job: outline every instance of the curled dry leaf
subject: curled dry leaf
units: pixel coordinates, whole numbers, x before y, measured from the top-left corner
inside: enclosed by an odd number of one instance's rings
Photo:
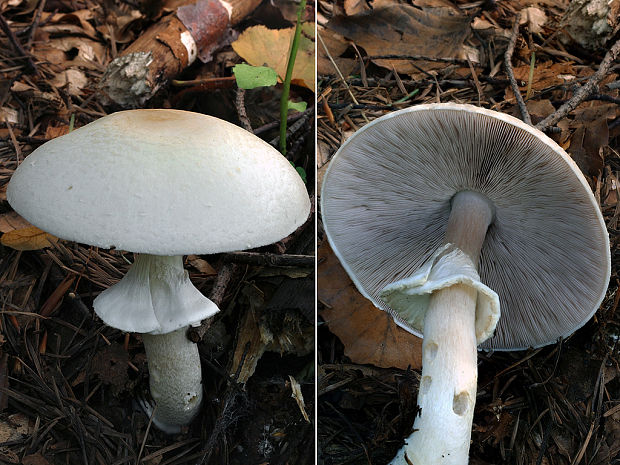
[[[347,17],[338,15],[328,22],[327,27],[356,43],[370,55],[418,55],[439,58],[465,58],[466,52],[463,43],[470,33],[470,17],[445,7],[437,8],[428,7],[416,8],[408,5],[385,1],[375,1],[373,5],[373,9]],[[414,74],[419,72],[419,68],[432,69],[445,67],[444,63],[413,62],[405,60],[391,60],[379,59],[374,61],[377,65],[406,74]]]
[[[193,267],[200,272],[208,276],[213,276],[217,275],[217,271],[205,260],[195,255],[187,255],[187,262]]]
[[[330,329],[343,343],[345,355],[355,363],[373,365],[385,368],[394,367],[404,369],[411,367],[417,369],[421,368],[421,357],[422,349],[421,339],[407,332],[395,324],[389,314],[378,309],[368,300],[360,294],[339,262],[325,239],[318,250],[318,300],[327,305],[320,313]]]
[[[535,7],[528,7],[523,10],[520,19],[520,24],[527,24],[528,28],[531,33],[542,33],[543,29],[542,27],[547,21],[547,17],[545,13],[542,9]]]
[[[563,85],[572,80],[576,74],[573,62],[554,63],[551,61],[536,62],[533,75],[532,84],[532,91],[536,93],[553,86]],[[529,79],[530,69],[530,65],[524,65],[514,68],[514,74],[517,81],[521,86],[521,89],[525,90]],[[514,95],[510,86],[507,86],[505,93],[506,100],[514,99]]]
[[[268,66],[275,69],[281,79],[285,76],[290,46],[295,28],[272,30],[262,26],[255,26],[246,29],[232,45],[233,49],[250,64],[256,66]],[[298,51],[293,72],[292,83],[306,87],[314,92],[315,88],[314,51],[314,23],[304,23],[302,29]]]
[[[0,233],[7,233],[14,230],[33,226],[16,212],[9,212],[4,214],[0,215]]]
[[[571,137],[568,152],[579,167],[587,176],[599,176],[604,167],[603,152],[602,148],[609,144],[609,137],[608,120],[614,119],[620,112],[615,104],[599,104],[575,110],[575,117],[568,127],[575,130]]]
[[[41,16],[41,23],[40,30],[52,34],[74,34],[87,36],[97,40],[97,34],[95,29],[88,21],[94,19],[95,15],[95,11],[90,9],[84,9],[69,13],[53,13],[43,12]]]
[[[345,58],[340,56],[346,51],[349,46],[348,41],[342,36],[333,31],[322,26],[317,26],[317,31],[323,42],[319,41],[317,45],[318,52],[317,67],[317,74],[322,75],[335,75],[337,72],[332,62],[329,58],[325,49],[326,48],[334,61],[336,66],[345,77],[351,74],[355,67],[356,61],[351,58]]]
[[[33,50],[33,54],[38,60],[46,62],[53,65],[57,65],[61,69],[72,67],[79,67],[94,70],[101,70],[102,66],[98,61],[106,54],[104,45],[96,41],[81,37],[69,36],[65,36],[36,44]],[[74,56],[70,60],[68,56]]]
[[[21,251],[38,250],[49,246],[58,240],[56,237],[34,226],[17,229],[4,233],[0,239],[0,243],[5,246]]]
[[[80,69],[71,68],[56,74],[50,83],[59,88],[65,88],[69,95],[76,96],[81,95],[82,89],[88,85],[88,78]]]
[[[344,10],[347,15],[354,15],[371,9],[366,0],[344,0]]]

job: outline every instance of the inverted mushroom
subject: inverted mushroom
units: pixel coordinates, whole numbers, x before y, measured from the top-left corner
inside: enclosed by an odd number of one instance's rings
[[[320,204],[326,233],[334,251],[362,294],[378,307],[390,313],[401,327],[423,338],[423,367],[418,400],[421,410],[413,425],[414,431],[391,464],[467,464],[477,383],[476,348],[510,350],[544,346],[570,334],[587,322],[603,300],[610,276],[609,240],[600,210],[583,175],[567,154],[547,136],[513,117],[469,105],[429,104],[394,112],[371,122],[349,138],[332,159],[324,178]]]
[[[200,361],[197,346],[186,338],[186,329],[217,313],[219,309],[192,285],[182,263],[182,254],[199,253],[206,254],[246,249],[273,243],[288,235],[306,220],[311,205],[303,181],[289,162],[267,143],[235,125],[206,115],[176,110],[134,110],[114,113],[44,144],[27,157],[15,172],[8,186],[7,197],[13,208],[31,223],[59,237],[96,246],[140,253],[125,278],[95,298],[95,312],[109,325],[125,331],[142,333],[149,365],[151,394],[156,404],[154,423],[166,432],[177,432],[199,412],[202,395]]]

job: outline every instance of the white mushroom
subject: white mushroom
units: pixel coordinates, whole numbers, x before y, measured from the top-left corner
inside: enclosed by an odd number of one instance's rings
[[[114,113],[43,145],[28,156],[15,172],[8,186],[7,197],[13,208],[31,223],[59,237],[102,247],[138,252],[133,267],[119,283],[100,294],[94,301],[95,312],[109,325],[125,331],[142,333],[149,363],[151,392],[157,406],[155,422],[163,431],[177,432],[199,412],[202,395],[200,361],[197,346],[186,338],[186,329],[215,314],[219,309],[192,285],[182,263],[182,254],[213,253],[246,249],[272,243],[288,235],[306,220],[311,205],[305,187],[292,165],[268,144],[237,126],[202,114],[173,110],[134,110]]]
[[[416,335],[423,335],[423,367],[418,400],[421,410],[414,423],[413,432],[391,464],[441,465],[467,464],[477,383],[476,347],[499,350],[521,349],[549,344],[581,327],[597,310],[605,294],[610,275],[609,239],[599,208],[586,181],[571,158],[547,136],[511,116],[467,105],[430,103],[395,112],[371,122],[348,139],[333,158],[324,179],[321,198],[323,221],[331,246],[360,291],[378,307],[391,313],[398,324]]]

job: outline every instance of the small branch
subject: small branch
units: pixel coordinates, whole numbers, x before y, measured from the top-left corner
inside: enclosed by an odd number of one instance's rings
[[[365,58],[367,60],[385,59],[396,60],[420,60],[434,62],[448,63],[457,64],[465,66],[468,66],[468,61],[470,60],[465,60],[453,58],[434,57],[419,55],[398,55],[388,54],[386,55],[372,55]],[[476,63],[472,66],[483,67],[480,63]]]
[[[268,253],[243,252],[225,253],[225,260],[235,263],[240,263],[256,265],[271,266],[306,266],[310,267],[314,266],[315,261],[315,257],[311,255],[278,254]]]
[[[307,118],[314,114],[314,104],[307,109],[303,112],[297,112],[287,117],[287,123],[292,123],[296,121],[301,118]],[[282,123],[278,120],[264,125],[259,127],[252,132],[257,135],[276,128]]]
[[[544,119],[536,125],[537,129],[544,131],[549,127],[554,125],[574,109],[587,98],[597,90],[598,85],[609,71],[613,62],[617,59],[620,54],[620,38],[609,50],[601,62],[597,71],[589,78],[585,84],[575,91],[572,97],[555,112]]]
[[[514,73],[511,62],[515,47],[519,31],[519,24],[521,16],[520,12],[515,19],[509,44],[504,56],[505,68],[507,74],[514,94],[522,116],[523,121],[532,126],[532,122],[528,111],[519,89]]]
[[[41,16],[46,4],[46,0],[40,0],[40,1],[34,16],[33,22],[30,28],[27,44],[28,49],[31,50],[33,41],[36,33],[36,31],[39,25]]]
[[[238,88],[236,92],[236,96],[235,103],[239,119],[245,129],[250,132],[254,132],[253,131],[249,118],[248,118],[245,106],[245,89]]]
[[[220,270],[212,289],[209,299],[219,307],[223,300],[228,286],[238,267],[233,263],[226,263]],[[188,332],[188,337],[191,341],[196,343],[200,341],[211,325],[212,320],[210,317],[209,319],[203,320],[200,326],[190,328]]]
[[[27,67],[28,71],[35,75],[39,74],[36,66],[33,60],[31,55],[23,48],[15,34],[11,29],[2,14],[0,14],[0,28],[5,34],[19,56],[26,57],[27,61]]]

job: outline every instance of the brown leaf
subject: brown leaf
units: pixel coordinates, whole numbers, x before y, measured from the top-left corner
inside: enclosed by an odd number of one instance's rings
[[[495,415],[489,418],[489,422],[485,425],[479,425],[475,427],[476,432],[485,433],[482,440],[480,442],[485,442],[490,438],[492,438],[492,443],[496,446],[512,433],[513,429],[513,424],[515,420],[514,416],[508,412],[502,411],[499,415],[499,417]]]
[[[60,88],[65,87],[69,95],[76,96],[81,95],[82,91],[88,84],[88,78],[80,69],[70,68],[56,74],[50,82],[53,86]]]
[[[344,0],[344,10],[347,15],[354,15],[369,10],[370,8],[366,0]]]
[[[41,21],[44,25],[39,27],[43,30],[50,33],[62,33],[86,35],[94,39],[98,38],[95,28],[90,24],[89,20],[94,19],[96,13],[91,9],[84,9],[75,11],[71,13],[53,13],[43,12],[41,16]]]
[[[189,264],[200,272],[208,276],[214,276],[218,274],[216,270],[205,260],[200,258],[195,255],[188,255],[187,260]]]
[[[69,133],[69,125],[51,126],[51,125],[46,128],[45,134],[45,138],[48,139],[52,139]]]
[[[318,250],[318,299],[327,306],[320,313],[327,323],[331,332],[338,336],[345,348],[345,353],[354,363],[369,364],[384,368],[393,367],[406,369],[410,366],[416,369],[421,368],[422,362],[421,354],[422,348],[421,339],[407,332],[395,324],[389,314],[378,309],[359,293],[325,239]]]
[[[529,7],[521,10],[520,24],[527,24],[528,28],[531,33],[542,33],[543,29],[542,27],[547,21],[547,17],[545,13],[542,9],[535,7]]]
[[[78,67],[93,70],[101,70],[103,65],[99,62],[106,53],[105,47],[100,42],[83,37],[69,36],[65,36],[37,43],[34,48],[33,53],[38,60],[49,62],[51,64],[57,65],[56,68],[64,69],[71,67],[77,68]]]
[[[558,85],[564,85],[576,76],[573,62],[554,63],[550,61],[542,62],[536,61],[532,81],[532,91],[539,92],[550,87]],[[525,90],[529,79],[530,67],[528,64],[514,68],[515,77],[518,83],[523,84],[520,89]],[[511,88],[507,87],[505,92],[506,100],[514,99],[514,95]]]
[[[44,457],[39,453],[35,453],[35,454],[25,456],[22,460],[22,465],[49,465],[50,462]]]
[[[533,125],[539,122],[551,114],[555,112],[555,108],[548,99],[543,99],[539,100],[528,100],[526,103],[527,109],[530,115]],[[516,105],[512,109],[511,113],[513,116],[520,117],[521,116],[520,111]]]
[[[609,141],[609,131],[607,121],[608,118],[613,118],[616,113],[616,106],[612,104],[595,104],[584,108],[578,108],[575,112],[575,118],[569,127],[575,130],[570,140],[570,144],[568,152],[579,167],[586,175],[593,176],[598,176],[603,169],[604,163],[602,152],[602,147],[608,145]]]
[[[335,75],[337,72],[333,64],[329,58],[325,49],[326,48],[343,76],[349,76],[356,64],[356,60],[349,58],[345,58],[339,57],[348,49],[349,45],[347,40],[339,34],[331,30],[317,25],[321,40],[317,45],[318,51],[317,70],[317,74],[322,75]]]
[[[26,228],[33,226],[28,222],[16,212],[9,212],[0,215],[0,233],[6,233],[18,229]]]
[[[56,237],[34,226],[17,229],[4,233],[0,239],[0,243],[11,248],[22,251],[37,250],[47,247],[58,240]]]
[[[385,2],[374,2],[373,9],[351,16],[338,16],[329,21],[327,27],[352,40],[358,45],[364,48],[369,55],[419,55],[433,57],[456,58],[465,58],[463,43],[470,33],[470,18],[445,7],[437,8],[417,8],[404,4]],[[388,60],[378,59],[375,63],[390,70],[395,69],[400,73],[413,74],[420,71],[411,62],[404,60]],[[427,69],[432,65],[418,62],[416,64]],[[444,68],[446,64],[440,63],[432,66]]]
[[[272,30],[262,26],[255,26],[246,29],[232,45],[233,49],[250,64],[256,66],[268,66],[274,69],[282,80],[285,75],[290,46],[295,28]],[[292,83],[306,87],[311,90],[315,91],[314,43],[314,23],[304,23],[299,43],[299,47],[294,66]]]

